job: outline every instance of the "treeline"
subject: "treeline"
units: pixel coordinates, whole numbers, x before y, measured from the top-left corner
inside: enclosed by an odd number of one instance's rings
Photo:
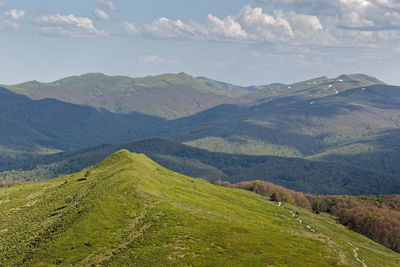
[[[362,234],[385,246],[394,250],[400,253],[400,195],[357,196],[342,195],[328,196],[319,196],[308,194],[303,194],[271,183],[260,181],[247,181],[234,184],[230,184],[226,182],[217,181],[216,184],[233,188],[248,190],[264,196],[270,197],[272,201],[286,202],[315,212],[316,213],[325,212],[329,213],[338,218],[341,224],[345,225],[352,230]]]
[[[2,181],[4,182],[0,182],[0,188],[7,188],[22,184],[26,184],[30,182],[18,181]]]
[[[303,208],[310,209],[312,208],[311,204],[307,197],[303,193],[288,189],[284,187],[267,182],[261,181],[246,181],[235,184],[231,184],[228,182],[224,182],[216,181],[215,184],[228,187],[242,189],[254,192],[261,195],[265,196],[270,197],[272,201],[287,202]]]

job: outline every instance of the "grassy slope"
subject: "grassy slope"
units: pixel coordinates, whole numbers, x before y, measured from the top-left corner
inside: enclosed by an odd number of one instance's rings
[[[338,225],[328,218],[314,215],[304,210],[299,210],[300,216],[318,232],[313,233],[295,220],[287,210],[272,204],[264,197],[248,192],[219,187],[175,173],[163,168],[141,154],[132,154],[124,150],[116,153],[91,170],[88,180],[83,180],[86,171],[40,184],[31,184],[0,190],[0,265],[25,265],[48,266],[55,264],[72,265],[82,265],[98,264],[116,266],[133,263],[138,266],[161,265],[214,265],[224,266],[241,265],[264,266],[269,264],[277,266],[295,266],[301,262],[308,266],[335,266],[339,265],[358,266],[353,254],[353,248],[347,241],[360,249],[359,254],[368,266],[396,266],[400,261],[400,255]]]

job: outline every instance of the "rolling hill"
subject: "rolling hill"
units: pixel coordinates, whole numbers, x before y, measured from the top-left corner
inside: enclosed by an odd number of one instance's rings
[[[258,156],[217,153],[195,148],[171,141],[159,139],[146,139],[125,144],[117,145],[102,145],[76,151],[43,156],[31,159],[9,161],[6,167],[0,168],[0,181],[35,181],[53,178],[60,175],[74,173],[87,167],[95,165],[113,153],[121,149],[126,149],[138,153],[144,153],[159,164],[169,169],[189,176],[202,178],[212,182],[219,180],[228,181],[232,183],[255,179],[272,182],[301,192],[317,194],[350,194],[355,195],[368,194],[394,194],[400,192],[400,177],[369,171],[363,169],[327,162],[310,161],[298,158],[288,158],[273,156]]]
[[[300,263],[309,266],[361,266],[363,261],[367,266],[398,266],[400,258],[398,254],[360,235],[350,231],[326,216],[319,216],[305,210],[295,208],[289,205],[285,208],[275,205],[266,198],[250,192],[215,186],[201,180],[187,177],[165,169],[141,154],[133,154],[123,150],[114,154],[93,168],[79,173],[45,182],[0,189],[0,265],[8,266],[13,265],[43,266],[60,265],[94,265],[117,266],[128,264],[138,266],[161,265],[214,265],[223,266],[242,265],[263,266],[267,265],[284,266],[294,266]],[[303,224],[291,215],[294,211],[298,212]]]

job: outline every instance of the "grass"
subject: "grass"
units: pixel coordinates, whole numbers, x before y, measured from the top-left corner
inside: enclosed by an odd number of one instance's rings
[[[240,136],[230,136],[229,138],[215,137],[206,137],[184,143],[188,145],[199,148],[211,150],[215,152],[228,152],[233,154],[256,155],[269,155],[274,156],[297,157],[301,157],[302,153],[297,149],[295,147],[291,147],[287,145],[274,144],[260,139]]]
[[[289,211],[275,205],[266,198],[250,192],[215,186],[206,182],[175,173],[160,166],[142,154],[134,154],[122,149],[93,168],[68,176],[58,178],[44,183],[30,184],[0,189],[0,265],[5,266],[101,265],[112,266],[133,265],[137,266],[168,265],[182,266],[186,265],[203,266],[264,266],[268,265],[283,266],[297,266],[300,262],[308,266],[358,266],[352,252],[353,247],[347,241],[360,248],[359,254],[369,266],[398,266],[400,258],[398,254],[346,229],[327,217],[315,215],[307,211],[299,209],[302,219],[318,231],[314,234],[294,219]]]

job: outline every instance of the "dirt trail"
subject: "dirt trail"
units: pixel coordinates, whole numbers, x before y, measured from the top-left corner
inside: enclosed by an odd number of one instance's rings
[[[277,205],[290,212],[293,218],[294,218],[301,224],[303,224],[303,220],[300,219],[298,215],[288,208],[284,207],[281,202],[278,202]],[[304,224],[308,230],[309,230],[314,233],[315,233],[315,231],[310,225],[306,225]]]
[[[368,267],[364,262],[364,260],[361,260],[358,255],[359,248],[354,246],[353,244],[349,242],[348,243],[353,247],[354,247],[354,250],[353,251],[355,259],[363,265],[363,267]]]
[[[368,267],[364,262],[364,260],[360,259],[358,254],[359,248],[353,245],[352,243],[348,242],[353,248],[354,246],[353,254],[354,252],[354,257],[357,261],[361,263],[363,267]],[[277,205],[282,208],[287,210],[291,213],[293,218],[295,218],[300,222],[298,223],[303,224],[303,221],[299,218],[297,214],[296,214],[291,210],[290,209],[283,206],[281,202],[278,202]],[[305,225],[307,229],[314,233],[315,233],[315,230],[309,225]]]

